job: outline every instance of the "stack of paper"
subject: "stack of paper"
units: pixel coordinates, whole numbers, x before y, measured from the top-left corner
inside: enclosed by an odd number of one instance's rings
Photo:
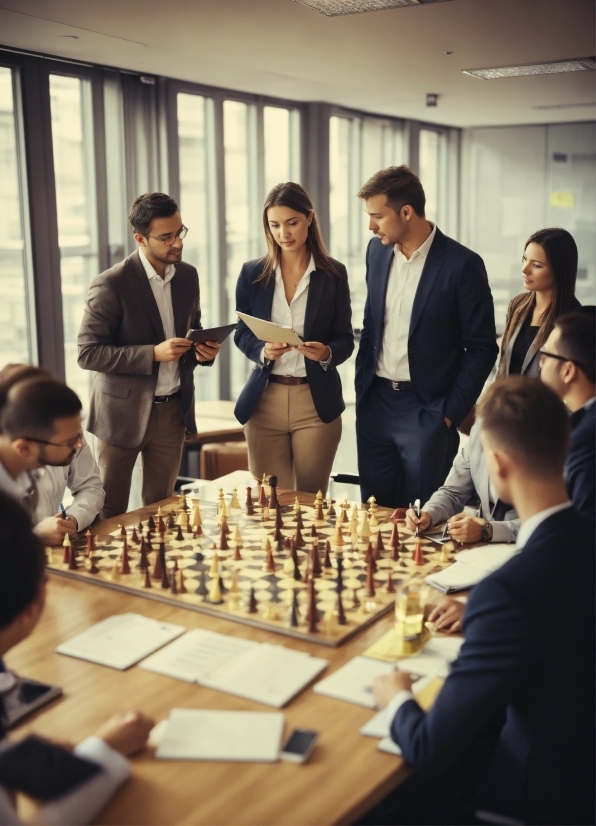
[[[124,670],[181,635],[186,630],[184,627],[151,619],[135,613],[127,613],[111,616],[57,647],[56,652],[114,668]]]
[[[416,656],[403,659],[397,662],[397,669],[424,677],[444,679],[448,676],[450,665],[457,657],[463,641],[461,637],[435,637],[430,639]]]
[[[236,711],[220,711],[185,709],[172,709],[155,754],[156,759],[189,760],[216,760],[262,762],[272,762],[278,759],[284,724],[284,715],[279,713]]]
[[[450,593],[471,588],[488,575],[499,568],[517,553],[515,545],[495,544],[463,551],[455,555],[455,562],[450,566],[437,573],[429,575],[426,579],[427,583],[443,593]]]
[[[375,708],[376,703],[372,694],[372,687],[375,677],[384,674],[388,674],[394,671],[394,664],[359,656],[351,660],[332,674],[314,686],[314,692],[370,708]]]
[[[198,629],[189,632],[174,643],[141,663],[141,668],[176,678],[193,682],[275,707],[281,707],[287,703],[327,666],[329,661],[277,645],[262,644]]]

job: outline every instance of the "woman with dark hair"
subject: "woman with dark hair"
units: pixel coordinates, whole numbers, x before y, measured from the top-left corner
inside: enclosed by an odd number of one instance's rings
[[[238,311],[293,329],[304,342],[302,346],[292,347],[283,342],[261,342],[241,320],[235,333],[235,344],[255,365],[236,405],[235,415],[245,427],[251,473],[260,479],[264,473],[276,475],[279,487],[314,492],[325,492],[341,433],[341,413],[345,408],[337,366],[348,359],[354,349],[349,288],[345,266],[331,258],[326,251],[313,205],[306,191],[296,183],[289,182],[276,185],[264,201],[263,222],[268,251],[267,256],[243,264],[236,288],[236,307]]]
[[[578,256],[576,244],[570,233],[560,228],[548,228],[536,232],[527,240],[524,251],[522,271],[526,293],[516,296],[509,304],[506,326],[501,346],[501,354],[497,372],[498,378],[516,374],[537,378],[539,372],[539,350],[550,334],[558,317],[568,312],[580,309],[581,305],[574,296],[577,270]]]

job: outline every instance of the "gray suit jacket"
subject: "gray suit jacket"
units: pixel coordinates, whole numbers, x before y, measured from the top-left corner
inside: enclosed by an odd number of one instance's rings
[[[493,542],[515,542],[520,525],[520,521],[515,510],[511,509],[505,514],[506,520],[498,523],[492,520],[492,510],[490,506],[489,475],[479,438],[480,428],[476,422],[471,430],[468,442],[457,454],[444,485],[434,493],[422,509],[431,515],[433,525],[439,524],[458,513],[472,500],[480,500],[482,517],[493,524]]]
[[[153,361],[153,347],[166,339],[156,301],[137,250],[122,262],[97,276],[91,284],[78,339],[78,364],[84,369],[95,371],[91,394],[87,429],[103,441],[118,447],[134,449],[141,443],[147,427],[158,377],[159,363]],[[199,282],[196,268],[180,262],[171,283],[171,291],[176,337],[184,337],[190,327],[200,328]],[[182,402],[187,432],[195,432],[193,370],[198,365],[192,348],[179,360]]]

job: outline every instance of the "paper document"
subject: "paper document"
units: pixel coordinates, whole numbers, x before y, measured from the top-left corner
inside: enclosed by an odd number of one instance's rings
[[[380,711],[376,714],[365,724],[359,729],[359,733],[366,736],[381,738],[389,737],[391,720],[388,714],[387,708]],[[433,678],[426,678],[422,677],[414,682],[412,688],[412,692],[415,696],[427,686],[431,683]]]
[[[259,647],[258,643],[200,629],[193,629],[139,664],[143,669],[190,682],[200,682],[210,672],[245,652]]]
[[[188,760],[213,760],[263,762],[275,762],[278,758],[284,723],[284,715],[280,713],[237,711],[219,711],[188,709],[172,709],[155,754],[155,759]]]
[[[377,748],[380,751],[385,752],[396,755],[401,756],[402,752],[399,746],[388,736],[384,738],[378,743]]]
[[[56,652],[114,668],[123,670],[131,666],[184,633],[186,629],[181,626],[154,620],[135,613],[125,613],[111,616],[57,647]]]
[[[293,329],[240,312],[235,312],[238,316],[254,334],[258,339],[264,342],[284,342],[289,345],[294,346],[299,346],[303,344],[302,339],[295,333]]]
[[[372,686],[375,676],[392,673],[394,669],[394,664],[359,656],[351,660],[332,674],[315,685],[313,690],[317,693],[371,708],[375,708],[376,703],[372,694]]]
[[[494,544],[463,551],[455,555],[455,563],[437,573],[429,575],[426,579],[427,583],[443,593],[450,593],[471,588],[491,573],[499,568],[515,555],[517,551],[514,545]]]

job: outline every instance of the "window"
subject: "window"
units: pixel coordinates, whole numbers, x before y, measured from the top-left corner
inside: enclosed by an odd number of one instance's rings
[[[184,241],[184,260],[196,267],[199,274],[201,294],[202,323],[204,327],[218,326],[219,322],[219,299],[216,242],[213,235],[216,212],[215,186],[211,175],[214,165],[212,158],[213,110],[213,100],[199,95],[178,92],[177,99],[180,184],[180,206],[182,218],[189,231]],[[219,397],[218,369],[197,369],[194,374],[198,397],[202,400],[215,399]]]
[[[61,283],[63,314],[66,382],[76,391],[85,406],[88,398],[91,373],[80,369],[77,364],[77,336],[84,310],[85,301],[91,280],[98,272],[97,231],[91,99],[91,85],[88,79],[52,74],[50,80],[51,120],[61,268]]]
[[[439,133],[433,130],[422,129],[420,133],[419,152],[419,177],[425,191],[426,199],[426,217],[433,222],[438,221],[439,181]]]
[[[20,176],[21,170],[17,123],[17,114],[15,110],[15,77],[11,69],[0,66],[0,216],[0,291],[2,298],[0,305],[0,368],[10,362],[28,362],[37,361],[33,337],[35,328],[28,279],[31,270],[28,264],[28,245],[26,240],[23,195],[25,188]]]
[[[300,117],[298,111],[280,107],[267,106],[263,107],[264,134],[264,196],[277,184],[289,181],[300,182],[299,157],[299,135]]]

